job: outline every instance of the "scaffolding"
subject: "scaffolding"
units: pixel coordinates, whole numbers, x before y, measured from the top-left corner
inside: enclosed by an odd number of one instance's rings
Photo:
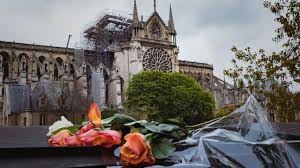
[[[106,14],[101,16],[101,17],[98,21],[88,28],[83,32],[84,38],[81,43],[83,46],[81,51],[77,51],[76,58],[75,62],[82,62],[77,59],[84,59],[86,62],[95,67],[102,63],[107,67],[111,69],[114,58],[114,52],[120,51],[122,47],[126,47],[131,39],[131,33],[130,29],[132,22],[132,20],[120,15]]]

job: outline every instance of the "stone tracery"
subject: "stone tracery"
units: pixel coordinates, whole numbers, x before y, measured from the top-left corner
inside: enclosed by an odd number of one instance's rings
[[[172,59],[170,55],[164,50],[159,48],[150,48],[144,53],[143,60],[143,66],[144,70],[156,70],[166,72],[171,72],[173,68],[172,63]]]

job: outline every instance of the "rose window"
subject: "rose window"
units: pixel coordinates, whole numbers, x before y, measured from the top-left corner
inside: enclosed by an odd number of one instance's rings
[[[165,50],[157,48],[150,48],[152,49],[148,49],[144,54],[143,61],[143,66],[144,70],[154,70],[166,72],[171,72],[172,70],[172,60],[170,56]]]

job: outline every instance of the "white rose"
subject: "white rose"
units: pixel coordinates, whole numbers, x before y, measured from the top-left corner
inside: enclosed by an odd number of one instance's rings
[[[61,120],[57,121],[52,125],[49,127],[49,133],[48,131],[47,136],[51,136],[53,132],[58,131],[56,130],[66,127],[68,127],[75,126],[63,116],[61,116]]]

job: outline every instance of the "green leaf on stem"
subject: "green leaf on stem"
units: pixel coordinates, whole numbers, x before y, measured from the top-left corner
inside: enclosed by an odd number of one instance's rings
[[[125,124],[125,126],[131,126],[138,125],[142,126],[148,130],[152,132],[157,133],[170,132],[174,130],[179,128],[178,126],[170,124],[163,124],[165,123],[159,124],[155,122],[148,122],[145,120],[139,120],[141,121],[137,121]]]
[[[168,132],[170,132],[176,129],[180,129],[179,128],[177,125],[167,124],[161,123],[163,124],[159,124],[158,127],[159,127],[161,131]]]
[[[111,129],[116,130],[121,130],[122,126],[123,128],[125,124],[128,123],[135,121],[135,119],[129,116],[122,114],[116,114],[112,117],[116,117],[112,120],[111,121]]]
[[[138,120],[140,121],[129,122],[131,123],[126,123],[125,126],[133,126],[137,124],[142,125],[140,126],[144,126],[147,122],[146,120]]]
[[[115,116],[111,116],[113,117],[106,118],[102,120],[102,124],[105,125],[109,124],[117,117]]]
[[[156,159],[164,159],[169,157],[171,153],[175,151],[176,149],[174,145],[171,141],[170,139],[164,138],[155,138],[150,142],[153,154]]]

